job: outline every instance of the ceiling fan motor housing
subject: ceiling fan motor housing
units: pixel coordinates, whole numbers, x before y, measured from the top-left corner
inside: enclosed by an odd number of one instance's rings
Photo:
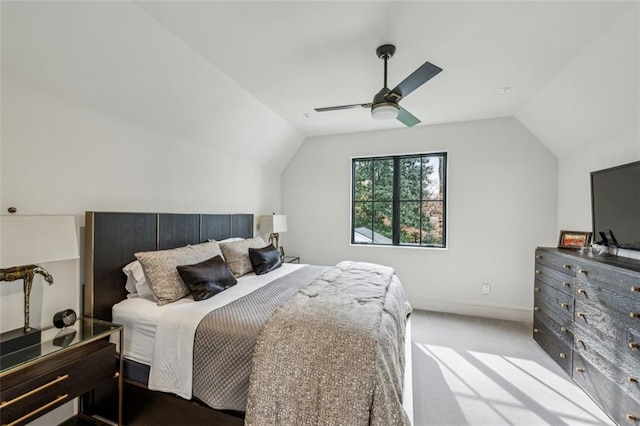
[[[371,112],[372,117],[377,120],[393,119],[397,117],[399,110],[399,105],[395,101],[387,99],[385,96],[389,93],[389,89],[386,86],[375,95],[372,103]]]

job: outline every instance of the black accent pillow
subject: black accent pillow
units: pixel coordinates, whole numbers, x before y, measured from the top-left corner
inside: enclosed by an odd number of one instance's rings
[[[249,255],[253,269],[256,275],[260,275],[265,274],[280,267],[282,264],[281,256],[277,249],[271,244],[265,247],[257,249],[253,248],[249,248]]]
[[[183,265],[177,266],[178,272],[183,281],[190,290],[195,301],[199,301],[207,299],[215,295],[236,284],[237,282],[229,267],[220,255],[199,263],[191,265]]]

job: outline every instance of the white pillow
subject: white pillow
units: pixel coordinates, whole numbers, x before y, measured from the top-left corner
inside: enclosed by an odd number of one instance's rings
[[[127,298],[152,296],[153,294],[148,284],[141,265],[139,261],[136,260],[126,265],[122,270],[127,277],[127,281],[125,287],[128,293]]]

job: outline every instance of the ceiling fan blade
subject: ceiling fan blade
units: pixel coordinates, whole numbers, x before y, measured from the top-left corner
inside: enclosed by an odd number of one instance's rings
[[[360,104],[355,104],[338,106],[319,108],[315,108],[316,113],[317,112],[323,112],[339,110],[347,109],[360,108],[360,107],[365,108],[371,108],[372,104],[370,103],[362,103]]]
[[[415,125],[420,123],[421,121],[403,108],[399,106],[398,117],[397,115],[397,120],[401,122],[408,127],[412,127]]]
[[[441,68],[428,62],[426,62],[406,78],[391,91],[389,95],[393,96],[395,94],[401,96],[398,98],[394,97],[393,101],[398,102],[401,98],[405,97],[426,82],[442,71]]]

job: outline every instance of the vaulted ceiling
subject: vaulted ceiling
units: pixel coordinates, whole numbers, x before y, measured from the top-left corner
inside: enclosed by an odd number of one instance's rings
[[[373,121],[367,109],[317,113],[313,108],[370,101],[383,83],[383,63],[374,55],[377,45],[393,42],[398,50],[389,63],[389,83],[392,87],[427,60],[445,70],[400,103],[421,120],[423,125],[518,115],[540,138],[555,139],[535,118],[557,101],[549,87],[622,16],[636,6],[635,2],[521,1],[410,1],[286,1],[224,2],[217,1],[49,2],[2,2],[2,77],[58,93],[76,102],[113,113],[157,129],[204,143],[223,143],[234,131],[246,139],[256,139],[256,133],[243,133],[257,121],[261,125],[260,137],[269,141],[238,143],[235,150],[246,152],[254,147],[256,157],[292,151],[304,137],[404,127],[399,121]],[[602,87],[611,84],[599,74],[593,84]],[[631,61],[637,73],[637,50]],[[637,97],[637,83],[631,96]]]

